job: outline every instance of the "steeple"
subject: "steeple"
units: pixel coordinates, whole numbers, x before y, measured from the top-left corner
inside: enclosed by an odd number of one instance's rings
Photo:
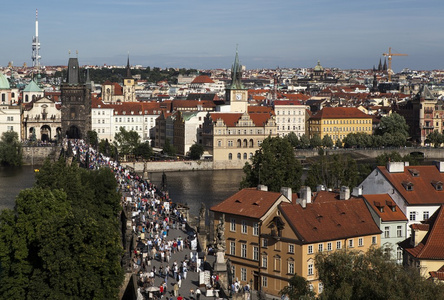
[[[381,57],[379,63],[378,67],[378,71],[382,71],[382,66]]]
[[[383,67],[383,71],[387,71],[387,61],[386,57],[384,63]]]
[[[128,54],[127,63],[126,72],[127,70],[126,78],[132,78],[131,69],[130,70],[129,56],[129,52]]]
[[[236,54],[234,64],[232,65],[231,74],[232,81],[231,82],[230,89],[244,89],[244,87],[242,83],[242,71],[240,63],[239,62],[238,51],[236,48]]]
[[[80,76],[78,59],[76,58],[69,58],[68,66],[67,77],[66,83],[71,84],[79,84],[80,82]]]

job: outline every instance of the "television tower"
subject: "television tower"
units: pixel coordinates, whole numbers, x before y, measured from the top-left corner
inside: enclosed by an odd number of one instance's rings
[[[35,36],[33,37],[32,46],[32,63],[33,67],[38,68],[36,69],[40,68],[40,60],[41,56],[39,55],[40,45],[38,34],[38,11],[36,8],[36,12],[35,31]]]

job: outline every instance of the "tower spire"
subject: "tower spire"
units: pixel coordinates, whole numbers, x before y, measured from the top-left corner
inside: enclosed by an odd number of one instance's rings
[[[33,37],[32,46],[32,61],[33,67],[38,69],[40,66],[40,60],[41,56],[39,54],[40,47],[40,43],[38,33],[38,9],[36,9],[35,31],[35,36]]]
[[[236,54],[234,63],[231,70],[231,79],[232,77],[231,88],[234,89],[244,89],[244,87],[242,83],[242,71],[241,66],[239,60],[238,52],[238,48],[236,45]]]
[[[129,52],[128,50],[127,64],[127,68],[126,66],[127,72],[126,77],[128,78],[132,78],[131,69],[130,70],[129,56]]]

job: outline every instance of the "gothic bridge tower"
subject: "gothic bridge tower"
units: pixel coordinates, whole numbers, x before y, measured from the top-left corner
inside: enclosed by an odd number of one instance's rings
[[[91,87],[89,83],[81,83],[80,76],[80,72],[78,60],[77,58],[69,58],[68,68],[66,82],[62,83],[61,88],[61,116],[62,134],[68,138],[75,139],[86,138],[87,132],[91,130]]]

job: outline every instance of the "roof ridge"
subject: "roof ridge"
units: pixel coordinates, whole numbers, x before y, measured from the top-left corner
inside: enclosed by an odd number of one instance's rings
[[[417,256],[419,257],[428,250],[429,247],[432,247],[431,243],[428,243],[428,241],[433,239],[436,232],[439,228],[435,225],[438,221],[438,223],[442,222],[444,225],[444,208],[443,210],[444,205],[441,205],[433,215],[428,219],[431,221],[424,224],[429,224],[430,227],[429,230],[420,243],[424,243],[424,247],[420,250]]]

